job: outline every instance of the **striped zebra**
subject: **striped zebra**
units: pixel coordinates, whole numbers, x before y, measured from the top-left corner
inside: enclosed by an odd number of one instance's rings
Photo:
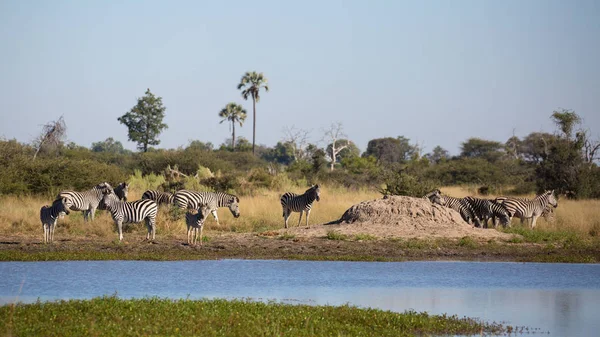
[[[158,206],[153,200],[137,200],[132,202],[128,202],[119,200],[112,190],[105,190],[101,201],[103,205],[110,213],[118,229],[120,242],[123,239],[122,228],[123,223],[138,223],[145,219],[145,224],[148,230],[147,240],[150,240],[150,235],[152,235],[152,240],[155,240],[156,218]]]
[[[502,204],[496,202],[492,200],[484,199],[469,196],[464,198],[465,201],[467,201],[473,210],[474,214],[478,219],[483,227],[486,228],[488,227],[488,220],[492,218],[492,223],[496,228],[497,224],[497,218],[504,228],[509,224],[509,215],[507,211]]]
[[[537,195],[533,200],[519,198],[503,197],[496,198],[496,201],[500,203],[505,207],[509,214],[509,220],[516,216],[520,218],[522,225],[526,219],[532,218],[530,228],[535,228],[537,218],[543,214],[549,206],[556,208],[558,204],[556,197],[553,190]]]
[[[163,192],[155,190],[148,190],[143,193],[142,198],[143,199],[147,199],[155,201],[159,206],[162,205],[169,205],[173,204],[174,200],[174,196],[172,193],[168,192]]]
[[[129,184],[125,182],[121,183],[114,188],[114,192],[119,199],[119,200],[126,201],[127,201]]]
[[[203,243],[202,240],[203,225],[206,219],[210,212],[209,208],[203,205],[198,209],[196,214],[190,213],[189,210],[186,214],[187,236],[187,241],[188,245],[195,245],[198,237],[198,228],[200,231],[200,245],[202,246]]]
[[[300,226],[303,211],[306,212],[306,226],[309,227],[309,217],[313,202],[320,200],[320,189],[318,184],[313,186],[300,195],[291,192],[287,192],[282,195],[280,200],[283,211],[283,213],[285,228],[288,228],[288,220],[292,212],[299,212],[300,214],[298,224]]]
[[[208,208],[219,226],[217,211],[219,207],[228,207],[235,218],[240,217],[239,202],[239,197],[234,195],[221,192],[202,192],[186,190],[180,190],[174,193],[174,204],[176,204],[179,209],[197,209],[204,205]]]
[[[111,185],[106,182],[103,182],[94,187],[90,190],[81,192],[73,191],[62,191],[57,195],[56,199],[60,199],[67,198],[67,205],[70,210],[77,211],[83,211],[84,219],[86,222],[90,217],[93,222],[96,209],[98,208],[103,196],[103,191],[109,190],[113,191]]]
[[[438,189],[434,189],[434,190],[424,196],[423,195],[423,199],[426,199],[430,201],[431,202],[434,196],[437,195],[441,194],[441,191]]]
[[[41,207],[40,212],[40,220],[41,220],[44,232],[44,243],[53,242],[53,237],[54,231],[57,220],[62,212],[66,213],[67,215],[70,213],[68,207],[66,197],[61,199],[57,199],[53,202],[51,206],[46,205]]]
[[[452,209],[456,211],[460,214],[464,221],[469,224],[474,223],[474,225],[478,227],[481,225],[473,210],[471,206],[467,201],[462,198],[458,198],[444,195],[440,194],[434,194],[432,197],[432,202]]]
[[[545,220],[546,222],[550,223],[554,223],[556,220],[556,215],[554,211],[554,207],[552,205],[548,204],[544,210],[541,215]],[[509,199],[508,197],[498,197],[493,201],[497,203],[502,203],[504,200]],[[510,199],[514,199],[524,201],[528,201],[531,199],[523,198],[511,197],[510,198]]]

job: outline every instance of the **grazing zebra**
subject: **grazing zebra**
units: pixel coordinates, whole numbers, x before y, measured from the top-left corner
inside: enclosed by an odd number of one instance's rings
[[[217,211],[219,207],[228,207],[235,218],[240,217],[239,204],[239,198],[234,195],[221,192],[201,192],[186,190],[180,190],[174,193],[174,204],[176,204],[179,209],[197,209],[203,205],[207,206],[219,226],[219,219],[218,221]]]
[[[67,198],[67,205],[71,210],[84,212],[84,220],[88,221],[89,217],[94,220],[95,211],[98,207],[103,197],[103,191],[112,190],[110,184],[103,182],[94,187],[90,190],[81,192],[71,191],[62,191],[57,195],[56,199]]]
[[[471,207],[473,211],[475,216],[481,221],[483,227],[486,228],[488,227],[488,220],[492,218],[492,223],[496,228],[497,224],[496,218],[499,220],[503,227],[509,226],[509,216],[507,210],[500,203],[496,203],[495,201],[468,196],[463,199],[468,202]]]
[[[521,219],[521,223],[525,223],[525,219],[532,218],[531,229],[535,228],[537,218],[542,215],[549,206],[556,208],[558,205],[554,190],[547,191],[537,196],[531,200],[527,199],[504,197],[496,198],[496,201],[501,203],[505,207],[509,214],[509,220],[516,216]]]
[[[434,189],[434,190],[424,196],[423,195],[423,199],[426,199],[430,201],[431,202],[434,196],[437,195],[441,194],[441,191],[438,189]]]
[[[46,205],[41,207],[40,212],[40,219],[42,223],[44,232],[44,243],[53,242],[53,235],[55,227],[57,220],[62,212],[66,213],[67,215],[70,213],[68,207],[66,197],[61,199],[57,199],[53,202],[51,206]]]
[[[155,201],[159,206],[162,205],[169,205],[173,204],[174,200],[174,196],[172,193],[168,192],[163,192],[155,190],[148,190],[143,193],[142,198],[143,199],[147,199]]]
[[[188,246],[189,244],[195,245],[197,240],[198,234],[198,228],[200,231],[200,245],[202,246],[203,243],[202,240],[203,224],[211,209],[203,205],[198,209],[196,215],[189,212],[186,213],[187,237]]]
[[[285,228],[288,228],[288,220],[292,212],[300,212],[298,224],[299,227],[302,217],[302,211],[306,212],[306,226],[309,227],[309,217],[312,205],[315,200],[318,201],[320,200],[320,190],[319,185],[315,185],[304,192],[306,193],[299,195],[294,193],[288,192],[282,195],[280,201],[282,206],[285,225]]]
[[[464,221],[470,224],[473,222],[478,228],[480,225],[479,221],[474,212],[471,206],[467,201],[462,198],[457,198],[449,196],[438,194],[434,194],[432,197],[432,202],[452,209],[456,211],[460,214]]]
[[[114,192],[119,199],[119,200],[126,201],[127,201],[128,194],[128,190],[129,184],[125,182],[122,182],[124,183],[120,183],[117,187],[114,188]]]
[[[156,217],[158,206],[153,200],[137,200],[132,202],[128,202],[119,200],[112,190],[105,190],[101,201],[104,207],[110,212],[113,219],[118,228],[120,242],[123,238],[122,229],[122,223],[136,223],[145,220],[145,223],[148,230],[147,238],[145,239],[149,240],[151,234],[153,241],[155,238],[156,222]]]

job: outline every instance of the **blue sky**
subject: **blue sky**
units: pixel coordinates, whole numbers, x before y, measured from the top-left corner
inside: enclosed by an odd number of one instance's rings
[[[600,132],[600,1],[533,1],[249,1],[40,1],[0,0],[0,137],[29,142],[39,133],[42,124],[64,115],[68,128],[68,140],[87,146],[111,136],[133,150],[136,144],[127,141],[127,129],[116,120],[133,106],[147,88],[164,99],[168,129],[162,133],[159,147],[176,148],[196,139],[218,145],[231,135],[227,124],[219,124],[218,111],[229,102],[242,103],[251,115],[237,134],[252,139],[251,102],[242,99],[236,87],[243,72],[253,70],[265,73],[272,91],[263,94],[257,109],[257,143],[272,146],[284,137],[284,126],[309,130],[312,143],[322,140],[322,129],[339,120],[346,134],[364,151],[369,139],[402,135],[420,143],[427,152],[438,144],[456,154],[462,142],[471,136],[505,142],[514,132],[520,137],[535,131],[555,131],[549,116],[558,107],[576,110],[596,138]]]

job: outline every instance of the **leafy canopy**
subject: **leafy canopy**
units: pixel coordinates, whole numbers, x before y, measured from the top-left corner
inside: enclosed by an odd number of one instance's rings
[[[138,98],[138,102],[129,112],[118,118],[118,121],[128,127],[128,136],[129,140],[138,143],[137,147],[144,152],[148,152],[148,146],[161,144],[158,138],[161,131],[169,127],[163,121],[165,114],[166,107],[163,106],[161,97],[158,97],[151,93],[150,89],[146,89],[145,96]]]

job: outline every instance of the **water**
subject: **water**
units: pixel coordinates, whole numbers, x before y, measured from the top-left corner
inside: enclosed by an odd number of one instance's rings
[[[347,303],[362,307],[370,307],[401,312],[410,309],[437,314],[447,313],[516,325],[537,328],[554,336],[596,336],[600,328],[600,265],[589,264],[482,263],[474,262],[395,262],[389,263],[229,260],[211,261],[150,262],[130,261],[12,262],[0,262],[0,304],[14,302],[18,294],[18,301],[33,302],[37,300],[80,299],[116,294],[123,298],[153,296],[175,298],[251,298],[255,300],[274,300],[292,303],[340,305]]]

